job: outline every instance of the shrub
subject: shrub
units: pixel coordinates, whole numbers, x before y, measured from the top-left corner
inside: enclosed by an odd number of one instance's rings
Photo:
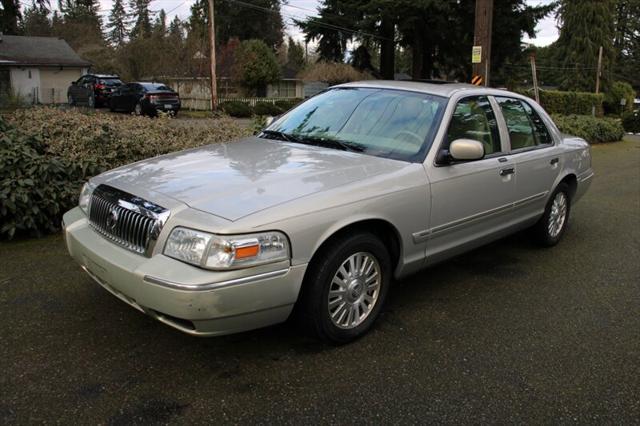
[[[580,137],[586,140],[590,143],[611,142],[621,140],[624,134],[624,131],[620,120],[605,118],[592,117],[591,115],[567,115],[553,114],[552,117],[561,132]]]
[[[231,140],[249,134],[249,130],[240,127],[228,119],[214,120],[211,126],[180,126],[165,118],[153,119],[120,115],[86,114],[76,110],[65,111],[46,107],[15,111],[0,119],[0,236],[11,237],[17,232],[39,235],[58,230],[62,214],[75,205],[82,182],[103,171],[147,158],[192,147]]]
[[[286,112],[294,107],[303,101],[303,99],[297,98],[293,98],[289,100],[279,100],[275,102],[275,105],[280,109],[280,113],[282,113]]]
[[[60,157],[47,155],[44,144],[40,138],[26,135],[9,125],[0,117],[0,236],[13,237],[17,231],[37,235],[54,231],[58,228],[62,213],[77,201],[78,191],[86,172],[80,165]]]
[[[260,116],[276,116],[282,113],[281,109],[273,103],[267,102],[257,102],[253,110],[254,114]]]
[[[618,115],[621,113],[631,112],[633,109],[633,104],[635,96],[635,91],[631,85],[625,82],[617,81],[612,84],[612,85],[609,91],[605,94],[604,103],[604,111],[608,114],[614,114]],[[626,104],[624,107],[620,104],[621,99],[626,99]]]
[[[544,107],[547,112],[552,113],[568,115],[573,114],[584,115],[588,115],[592,114],[592,109],[595,105],[597,115],[602,115],[604,95],[584,92],[576,92],[554,91],[541,90],[539,93],[540,97],[540,104]],[[534,98],[533,90],[520,90],[519,93]]]
[[[226,113],[232,117],[241,118],[245,118],[253,116],[253,109],[248,103],[239,101],[227,101],[220,104],[220,108]]]
[[[636,112],[627,113],[623,118],[622,123],[623,127],[626,132],[633,133],[640,133],[640,112],[636,111]]]

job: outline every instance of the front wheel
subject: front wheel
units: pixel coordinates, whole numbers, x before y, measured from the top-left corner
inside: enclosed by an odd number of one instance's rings
[[[95,108],[96,106],[95,98],[94,95],[90,95],[88,98],[88,107],[91,108]]]
[[[71,106],[75,106],[76,104],[76,103],[72,95],[70,93],[68,96],[68,104]]]
[[[374,235],[363,232],[338,238],[325,246],[311,264],[306,275],[301,301],[303,319],[309,328],[323,340],[337,344],[343,344],[359,338],[367,332],[379,315],[391,282],[391,260],[385,245]]]
[[[560,183],[553,193],[548,202],[542,217],[532,229],[533,236],[537,242],[543,246],[548,247],[556,245],[560,240],[565,232],[568,225],[570,210],[570,193],[569,186],[565,183]]]

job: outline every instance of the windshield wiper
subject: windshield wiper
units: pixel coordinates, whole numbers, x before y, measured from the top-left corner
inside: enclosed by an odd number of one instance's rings
[[[319,146],[328,146],[346,151],[355,152],[363,152],[367,149],[363,146],[355,143],[344,141],[338,139],[332,138],[328,138],[316,136],[306,136],[300,140],[301,142]]]
[[[281,131],[273,130],[262,130],[261,133],[268,136],[274,136],[282,140],[289,142],[304,143],[300,140],[295,136]]]

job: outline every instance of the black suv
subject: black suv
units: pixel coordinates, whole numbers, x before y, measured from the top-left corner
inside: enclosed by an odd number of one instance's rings
[[[91,108],[104,105],[108,105],[109,98],[113,90],[123,84],[119,77],[114,75],[87,74],[71,84],[68,90],[68,103],[71,105],[84,104]]]

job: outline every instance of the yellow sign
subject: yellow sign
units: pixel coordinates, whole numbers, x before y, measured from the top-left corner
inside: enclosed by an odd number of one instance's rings
[[[483,62],[482,61],[482,46],[473,46],[472,49],[472,63],[474,64]]]

